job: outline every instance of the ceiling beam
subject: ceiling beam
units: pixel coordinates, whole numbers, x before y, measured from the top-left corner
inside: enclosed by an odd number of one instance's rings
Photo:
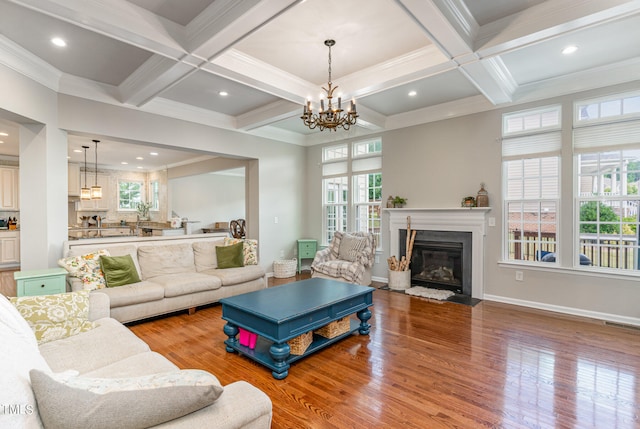
[[[148,60],[119,87],[122,101],[139,106],[143,105],[178,83],[199,69],[213,71],[210,62],[227,50],[236,42],[250,34],[300,0],[259,1],[255,0],[238,2],[234,0],[223,0],[214,2],[189,23],[185,29],[185,38],[189,53],[177,58],[178,62],[172,63],[168,59],[153,57]]]
[[[493,63],[484,64],[473,48],[474,42],[480,28],[464,4],[461,0],[396,0],[405,10],[421,27],[436,46],[440,47],[444,55],[448,56],[454,66],[459,68],[463,75],[494,105],[511,101],[516,88],[505,67],[498,67]]]
[[[476,51],[480,58],[485,58],[502,54],[526,46],[615,19],[619,19],[640,12],[640,0],[609,0],[605,2],[600,0],[554,0],[540,3],[521,12],[482,26],[476,42]]]
[[[75,0],[9,0],[14,3],[72,24],[157,54],[178,60],[186,53],[184,46],[184,27],[150,12],[124,0],[105,0],[97,1]]]

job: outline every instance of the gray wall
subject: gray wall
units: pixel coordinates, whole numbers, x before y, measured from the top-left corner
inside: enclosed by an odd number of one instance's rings
[[[639,277],[617,275],[611,276],[575,269],[569,266],[554,269],[505,263],[501,261],[502,230],[503,226],[501,196],[501,113],[555,103],[563,104],[564,138],[562,169],[563,175],[560,224],[564,261],[570,261],[573,226],[571,128],[572,100],[636,89],[632,84],[502,109],[381,133],[383,144],[383,191],[385,200],[388,195],[399,195],[408,198],[407,208],[448,208],[459,207],[463,196],[476,195],[482,181],[489,193],[491,210],[487,216],[496,218],[496,226],[487,228],[485,243],[485,298],[545,309],[612,320],[624,323],[640,324],[640,292]],[[321,192],[321,168],[321,146],[309,148],[307,163],[308,174],[309,220],[307,231],[311,237],[320,238],[322,225]],[[374,277],[383,280],[387,277],[386,259],[389,255],[388,215],[383,216],[382,252],[374,269]],[[524,281],[515,281],[515,270],[523,271]]]
[[[171,179],[169,185],[170,210],[176,212],[180,217],[199,222],[193,225],[193,231],[204,228],[213,228],[214,222],[228,222],[233,219],[245,218],[245,176],[233,176],[220,173],[210,173]]]

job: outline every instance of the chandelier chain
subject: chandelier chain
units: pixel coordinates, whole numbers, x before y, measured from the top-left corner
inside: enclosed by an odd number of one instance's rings
[[[332,83],[332,77],[331,60],[332,62],[331,53],[331,45],[329,45],[328,65],[328,83],[330,87]]]

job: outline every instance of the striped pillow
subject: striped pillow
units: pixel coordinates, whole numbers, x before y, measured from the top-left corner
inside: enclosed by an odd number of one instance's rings
[[[338,255],[338,259],[354,262],[365,247],[367,238],[365,237],[358,237],[348,234],[344,234],[341,240]]]

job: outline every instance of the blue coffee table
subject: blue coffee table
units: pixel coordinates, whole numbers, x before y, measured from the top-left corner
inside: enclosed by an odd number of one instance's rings
[[[227,352],[237,352],[271,369],[274,378],[281,379],[287,377],[290,364],[314,352],[338,341],[358,331],[361,335],[368,335],[371,326],[367,321],[371,318],[372,294],[375,289],[370,287],[318,278],[305,280],[222,299],[222,319],[227,321],[223,332],[229,337],[225,342]],[[329,339],[314,334],[312,343],[302,355],[291,355],[287,341],[309,331],[315,330],[329,323],[355,313],[359,321],[352,320],[348,331],[336,337]],[[260,335],[254,349],[241,345],[236,337],[239,331],[240,327]]]

